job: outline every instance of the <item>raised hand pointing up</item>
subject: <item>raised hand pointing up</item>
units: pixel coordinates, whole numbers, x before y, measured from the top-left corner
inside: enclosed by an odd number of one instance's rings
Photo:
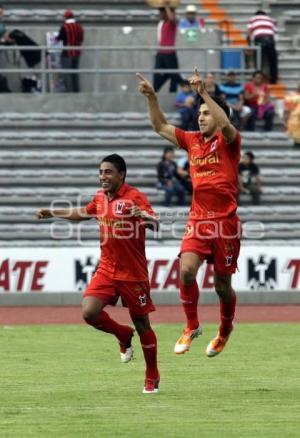
[[[196,66],[192,75],[189,79],[189,82],[191,86],[194,91],[201,95],[204,93],[205,89],[205,84],[203,79],[202,79],[198,70]]]
[[[136,73],[136,75],[140,82],[139,83],[138,89],[140,93],[144,94],[146,96],[154,95],[155,93],[154,89],[151,84],[147,79],[145,79],[143,75],[139,73]]]

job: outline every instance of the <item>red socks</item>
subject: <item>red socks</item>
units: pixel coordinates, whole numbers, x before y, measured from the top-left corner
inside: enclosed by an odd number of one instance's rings
[[[143,351],[146,364],[146,378],[153,379],[159,379],[159,372],[157,366],[157,341],[156,336],[153,330],[150,329],[144,333],[140,336],[140,340]],[[119,324],[115,321],[111,319],[109,315],[105,311],[101,311],[98,317],[95,321],[87,321],[87,323],[97,329],[107,333],[114,334],[120,342],[125,344],[130,337],[133,331],[131,327]]]
[[[185,315],[187,320],[187,327],[193,330],[198,328],[199,324],[197,308],[199,295],[199,291],[197,283],[195,279],[191,285],[187,286],[181,283],[180,284],[180,297]]]
[[[144,333],[140,335],[140,340],[143,351],[146,364],[146,378],[153,379],[159,379],[159,372],[157,366],[157,340],[154,332],[151,327],[149,330]]]
[[[233,291],[231,299],[225,301],[221,299],[220,300],[220,312],[221,322],[219,331],[221,336],[228,336],[232,329],[232,323],[234,318],[236,303],[236,295],[234,291]]]
[[[107,333],[113,334],[117,337],[120,342],[125,344],[128,340],[133,331],[131,327],[125,325],[121,325],[114,321],[110,317],[106,312],[102,310],[98,317],[95,321],[88,322],[88,324],[96,328],[97,329]]]

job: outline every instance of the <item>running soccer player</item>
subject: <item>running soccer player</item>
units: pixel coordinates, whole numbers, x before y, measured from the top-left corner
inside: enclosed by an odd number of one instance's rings
[[[229,119],[230,110],[226,103],[210,97],[196,67],[194,72],[189,81],[194,91],[200,95],[199,116],[198,120],[200,132],[187,132],[169,124],[161,110],[153,87],[141,74],[137,74],[139,81],[139,91],[146,96],[148,103],[149,115],[154,130],[162,137],[188,152],[193,190],[193,195],[189,218],[183,238],[180,253],[180,297],[187,322],[187,326],[176,343],[174,350],[176,354],[182,354],[189,350],[192,340],[202,333],[197,310],[199,291],[196,279],[198,270],[204,260],[214,264],[214,286],[220,300],[220,322],[218,334],[207,346],[206,353],[208,357],[213,357],[222,352],[233,329],[233,324],[236,302],[236,296],[231,284],[231,278],[237,267],[237,263],[240,247],[240,236],[241,230],[239,218],[236,214],[237,204],[238,172],[238,165],[240,158],[240,135],[232,124]]]
[[[99,222],[101,255],[100,261],[96,272],[84,293],[82,304],[82,313],[85,321],[98,330],[115,335],[119,342],[121,361],[125,363],[129,362],[133,356],[132,338],[135,330],[126,325],[121,325],[112,319],[104,309],[107,304],[115,305],[120,296],[123,304],[128,307],[130,315],[139,336],[146,364],[145,381],[143,393],[157,393],[160,379],[157,363],[157,340],[149,320],[149,313],[156,310],[150,296],[150,290],[145,252],[145,228],[158,229],[158,220],[145,195],[135,188],[125,183],[126,171],[126,164],[123,158],[115,153],[102,159],[99,170],[99,178],[102,189],[98,191],[93,199],[86,207],[56,210],[42,208],[36,212],[38,219],[46,219],[54,217],[78,221],[94,218]]]

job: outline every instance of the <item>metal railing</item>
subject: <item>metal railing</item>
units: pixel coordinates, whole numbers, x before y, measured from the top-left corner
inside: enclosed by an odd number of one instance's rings
[[[121,52],[133,56],[132,54],[138,52],[145,52],[152,56],[152,65],[154,65],[154,56],[158,51],[167,50],[175,50],[179,57],[180,64],[180,53],[195,52],[202,60],[200,66],[196,59],[195,64],[199,69],[202,74],[210,72],[220,76],[228,70],[234,70],[239,74],[242,81],[244,81],[247,74],[251,74],[257,69],[261,70],[261,50],[259,46],[220,46],[198,47],[175,47],[143,46],[134,46],[130,47],[118,46],[84,46],[80,48],[82,53],[93,52],[92,60],[93,66],[88,68],[69,69],[61,68],[53,68],[47,58],[55,53],[60,54],[63,50],[78,49],[78,46],[65,46],[61,48],[46,46],[10,46],[1,45],[0,52],[19,51],[41,51],[41,58],[40,67],[35,67],[31,68],[27,67],[6,68],[0,67],[0,74],[33,74],[40,75],[41,85],[41,92],[45,94],[50,89],[47,85],[49,80],[49,75],[57,74],[61,75],[70,74],[88,74],[94,75],[94,93],[100,93],[99,86],[99,77],[104,74],[133,75],[137,72],[152,75],[156,73],[170,73],[189,74],[194,70],[192,66],[188,68],[170,69],[164,69],[144,68],[143,66],[132,68],[123,68],[119,66],[115,68],[107,68],[101,67],[101,58],[105,53],[108,57],[114,52]],[[241,52],[241,63],[240,68],[209,68],[208,58],[216,54],[220,54],[228,52]],[[248,51],[254,52],[255,68],[247,68],[244,55]]]

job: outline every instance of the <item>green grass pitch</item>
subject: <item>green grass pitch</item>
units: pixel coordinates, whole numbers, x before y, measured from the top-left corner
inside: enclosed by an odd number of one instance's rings
[[[137,335],[134,339],[135,359],[127,364],[120,364],[117,343],[112,336],[100,333],[87,326],[30,326],[0,327],[0,438],[68,437],[72,438],[127,437],[181,438],[224,437],[237,438],[300,437],[300,324],[237,324],[228,346],[220,356],[208,359],[204,354],[205,346],[216,331],[216,325],[204,325],[204,335],[194,341],[190,352],[178,357],[172,352],[175,341],[183,328],[178,325],[160,325],[155,327],[159,342],[159,360],[161,375],[160,393],[147,395],[142,395],[144,365]]]

